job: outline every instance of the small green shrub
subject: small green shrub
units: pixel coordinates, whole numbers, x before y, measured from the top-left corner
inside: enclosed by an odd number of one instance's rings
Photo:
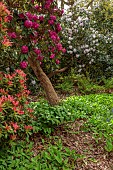
[[[93,81],[89,79],[91,78],[86,77],[83,75],[76,75],[75,80],[74,79],[75,83],[75,84],[77,87],[79,92],[81,92],[83,94],[89,94],[93,93],[104,92],[105,88],[104,86],[101,86],[97,84],[92,82]]]
[[[77,94],[78,93],[85,94],[89,94],[100,93],[104,92],[108,89],[113,88],[113,80],[111,79],[102,79],[102,80],[104,84],[100,86],[98,82],[94,82],[94,81],[90,79],[88,75],[86,76],[82,74],[83,75],[73,73],[72,71],[68,76],[64,76],[63,78],[61,77],[59,82],[56,86],[56,90],[57,88],[60,92],[68,94],[69,93],[73,93]]]
[[[73,90],[73,83],[68,75],[67,77],[65,77],[63,78],[63,82],[58,84],[57,86],[56,84],[56,89],[60,90],[62,93],[71,93]]]
[[[61,103],[60,105],[54,106],[54,107],[49,105],[46,101],[43,100],[39,102],[31,102],[29,106],[30,107],[34,110],[35,121],[33,122],[34,132],[36,132],[40,131],[46,134],[50,134],[54,129],[54,128],[60,124],[64,123],[65,121],[69,121],[73,119],[74,115],[68,111],[68,105],[67,107]]]
[[[106,90],[109,89],[113,89],[113,78],[106,79],[104,78],[101,80],[103,80],[104,86]]]

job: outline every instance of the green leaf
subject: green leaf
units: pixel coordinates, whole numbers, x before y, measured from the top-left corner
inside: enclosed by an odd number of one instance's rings
[[[107,139],[105,149],[109,152],[111,152],[113,149],[113,142],[111,138],[109,139]]]

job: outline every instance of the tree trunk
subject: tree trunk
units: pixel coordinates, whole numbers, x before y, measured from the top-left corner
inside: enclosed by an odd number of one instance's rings
[[[28,60],[28,61],[36,76],[40,82],[46,93],[47,99],[51,105],[55,105],[59,103],[60,100],[59,99],[50,81],[46,74],[45,74],[39,64],[40,63],[35,62],[37,61],[31,60],[33,59],[29,57]]]

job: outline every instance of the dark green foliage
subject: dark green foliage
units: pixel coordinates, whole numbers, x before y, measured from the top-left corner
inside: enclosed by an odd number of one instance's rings
[[[54,107],[49,105],[47,102],[42,100],[42,102],[39,102],[31,103],[30,106],[31,107],[35,109],[34,114],[34,115],[36,119],[33,124],[33,126],[35,130],[35,132],[41,131],[42,132],[47,133],[45,134],[50,134],[54,129],[54,128],[60,124],[64,123],[66,121],[70,121],[73,117],[74,116],[69,114],[71,113],[69,113],[67,107],[63,106],[63,104],[62,104],[58,106],[54,106]]]
[[[45,170],[43,169],[50,170],[73,170],[75,167],[77,158],[81,157],[82,159],[82,156],[78,154],[73,150],[72,151],[68,148],[63,146],[61,141],[59,139],[54,145],[50,144],[48,144],[45,148],[45,149],[35,156],[34,157],[34,153],[32,149],[33,145],[33,143],[29,143],[27,144],[24,142],[19,142],[10,149],[9,148],[1,149],[0,152],[0,169],[3,170],[13,170],[11,169],[20,170]]]
[[[112,151],[113,149],[113,95],[103,94],[101,94],[97,95],[93,94],[91,95],[87,95],[79,97],[71,97],[67,100],[65,104],[71,105],[73,107],[70,109],[74,110],[75,107],[76,109],[75,114],[77,118],[85,118],[86,120],[85,128],[89,131],[93,131],[95,133],[93,134],[99,137],[97,138],[103,138],[103,136],[106,140],[106,144],[105,149],[108,151]]]

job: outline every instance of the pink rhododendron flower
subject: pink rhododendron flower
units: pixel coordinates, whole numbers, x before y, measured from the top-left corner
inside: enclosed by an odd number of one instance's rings
[[[56,31],[59,32],[63,29],[62,28],[60,24],[58,24],[60,23],[56,24]]]
[[[15,32],[11,32],[13,33],[9,32],[8,35],[9,37],[14,39],[18,37],[17,36]]]
[[[47,4],[43,7],[46,9],[49,9],[51,4]]]
[[[51,14],[50,19],[55,21],[56,20],[56,16],[52,15]]]
[[[43,56],[39,56],[38,55],[37,60],[41,61],[45,58]]]
[[[54,42],[57,38],[55,35],[52,35],[51,38]]]
[[[58,51],[62,51],[62,44],[58,43],[57,46]]]
[[[51,54],[50,58],[52,59],[55,58],[55,54]]]
[[[24,23],[24,26],[27,28],[31,28],[33,24],[32,21],[28,20],[27,19]]]
[[[60,62],[57,58],[55,62],[57,63],[55,64],[57,64],[61,63]]]
[[[39,19],[39,18],[35,13],[32,18],[35,22]]]
[[[8,14],[7,19],[10,23],[11,20],[12,22],[13,16],[9,15]]]
[[[38,5],[35,5],[34,7],[39,13],[42,9],[42,7]]]
[[[39,5],[35,5],[35,7],[34,8],[38,10],[39,9]]]
[[[28,53],[28,47],[25,45],[21,47],[21,52],[24,54]]]
[[[45,9],[49,9],[51,4],[53,1],[54,0],[46,0],[46,3],[44,7]]]
[[[66,51],[65,47],[64,49],[63,47],[62,52],[65,53]]]
[[[19,16],[22,20],[23,19],[25,18],[25,15],[22,13],[20,13]]]
[[[32,28],[36,29],[40,26],[37,22],[33,22],[32,24]]]
[[[26,15],[30,21],[31,20],[33,19],[33,15],[29,12],[27,12]]]
[[[50,31],[49,29],[49,33],[52,40],[55,41],[55,40],[59,41],[60,39],[55,31]]]
[[[37,43],[37,40],[33,40],[32,43],[35,44]]]
[[[41,50],[36,48],[35,47],[34,52],[38,55],[42,54],[41,53]]]
[[[39,16],[39,19],[41,22],[44,21],[44,16]]]
[[[64,13],[64,9],[62,9],[61,12],[62,15]]]
[[[47,22],[51,25],[55,24],[54,23],[54,20],[50,20]]]
[[[50,47],[49,51],[53,53],[55,53],[53,52],[57,49],[54,47]]]
[[[25,61],[21,61],[23,62],[20,62],[20,66],[23,70],[24,69],[28,66],[28,63]]]

